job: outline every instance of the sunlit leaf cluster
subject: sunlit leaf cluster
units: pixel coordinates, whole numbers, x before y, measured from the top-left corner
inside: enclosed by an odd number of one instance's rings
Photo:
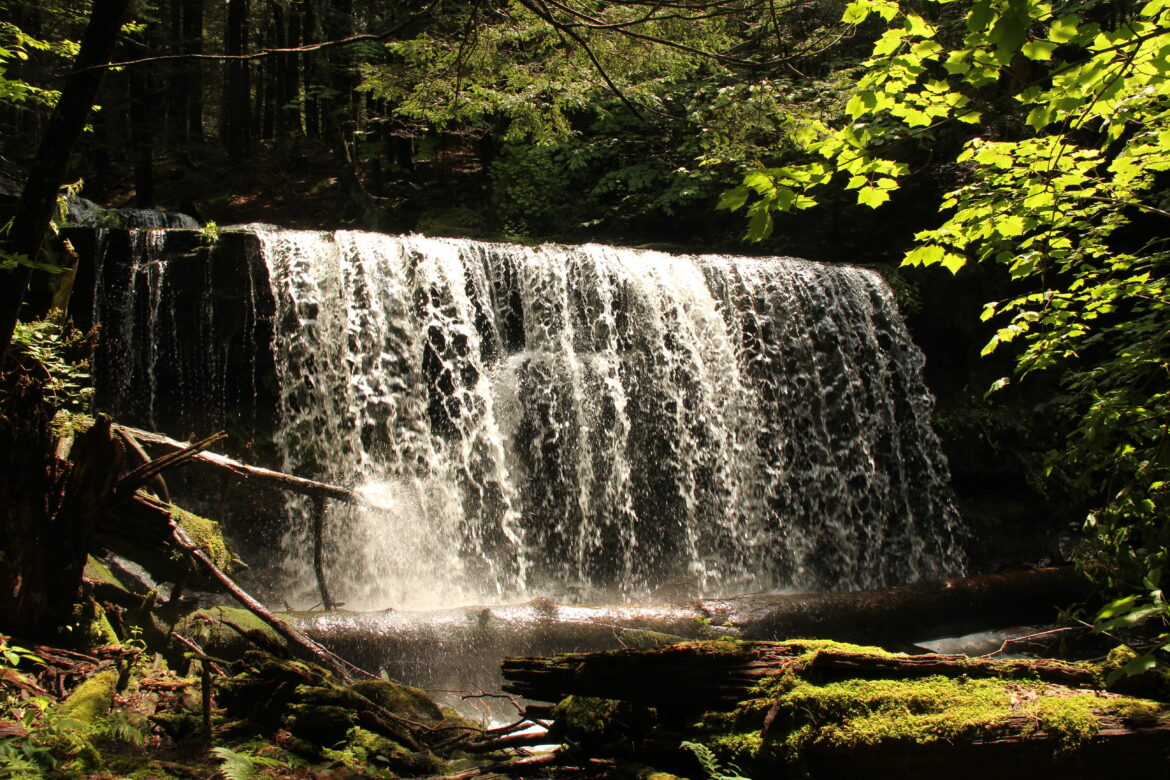
[[[723,208],[748,210],[750,237],[760,239],[771,231],[771,212],[812,207],[818,189],[832,183],[856,190],[859,203],[876,207],[886,202],[910,172],[897,155],[900,140],[915,138],[927,142],[941,132],[968,134],[955,158],[964,180],[941,201],[942,225],[918,233],[904,263],[958,270],[971,261],[1003,264],[1026,292],[1010,300],[989,304],[984,315],[1001,326],[984,353],[1013,342],[1019,375],[1042,370],[1059,372],[1064,393],[1054,401],[1068,422],[1067,447],[1051,455],[1050,474],[1100,505],[1088,520],[1083,564],[1102,580],[1134,592],[1100,614],[1104,629],[1170,617],[1161,590],[1163,564],[1170,548],[1167,485],[1170,481],[1170,302],[1166,174],[1170,166],[1170,2],[1153,0],[1124,8],[1092,3],[1059,4],[1037,0],[986,0],[901,4],[892,0],[852,0],[843,18],[858,26],[879,19],[884,26],[843,116],[834,122],[794,122],[792,136],[808,154],[798,165],[754,170],[722,201]]]

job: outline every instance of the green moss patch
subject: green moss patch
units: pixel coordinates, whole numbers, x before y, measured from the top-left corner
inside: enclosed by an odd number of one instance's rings
[[[729,760],[792,760],[811,747],[846,749],[892,743],[927,743],[989,740],[1010,733],[1029,735],[1047,734],[1055,738],[1059,750],[1075,749],[1098,734],[1102,717],[1110,716],[1134,723],[1152,721],[1165,711],[1164,704],[1038,682],[996,679],[974,679],[934,676],[917,679],[850,680],[820,685],[790,678],[790,687],[775,698],[744,701],[734,712],[708,715],[701,725],[710,732],[704,743]]]
[[[88,725],[93,724],[101,717],[109,713],[112,706],[119,675],[118,670],[110,669],[95,674],[75,689],[62,703],[61,712],[64,717],[74,719]]]
[[[224,539],[220,523],[199,516],[173,505],[170,510],[171,516],[179,527],[205,552],[216,567],[226,573],[230,573],[233,559]]]

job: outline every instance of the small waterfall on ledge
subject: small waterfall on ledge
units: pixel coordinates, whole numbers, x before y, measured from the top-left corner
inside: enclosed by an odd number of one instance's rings
[[[961,523],[948,499],[946,466],[930,423],[931,400],[922,380],[922,356],[911,341],[884,281],[875,271],[782,258],[679,256],[596,245],[531,247],[416,236],[288,231],[249,226],[255,262],[245,300],[261,308],[239,316],[258,342],[271,330],[271,377],[253,361],[250,380],[230,379],[237,393],[271,384],[272,428],[280,469],[359,489],[363,506],[329,505],[325,562],[334,597],[354,609],[401,609],[520,600],[543,594],[562,600],[614,601],[774,589],[833,590],[873,587],[962,574]],[[317,603],[311,556],[311,505],[292,501],[282,545],[283,589],[294,608]],[[215,336],[216,296],[206,293],[188,306],[201,311],[198,341],[210,343],[209,371],[232,363],[225,340]],[[141,326],[128,350],[158,364]],[[149,293],[162,284],[162,271],[143,264],[141,287]],[[271,292],[267,305],[252,287],[265,268]],[[175,303],[125,303],[147,313]]]

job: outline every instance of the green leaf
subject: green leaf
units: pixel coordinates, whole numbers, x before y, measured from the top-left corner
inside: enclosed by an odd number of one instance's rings
[[[746,187],[742,185],[731,190],[725,192],[722,196],[716,207],[719,210],[735,211],[743,207],[746,203],[749,197],[749,191]]]
[[[1057,44],[1047,41],[1042,41],[1034,40],[1024,44],[1021,50],[1024,56],[1030,59],[1040,61],[1051,60],[1053,52],[1057,48]]]
[[[1048,39],[1058,44],[1071,42],[1077,37],[1078,29],[1078,25],[1081,21],[1080,17],[1073,15],[1066,15],[1055,21],[1050,25]]]
[[[858,196],[858,203],[872,208],[876,208],[889,200],[889,191],[884,188],[876,186],[867,186],[860,189]]]
[[[1027,35],[1027,30],[1031,20],[1027,13],[1027,3],[1023,0],[1008,0],[1007,6],[1002,12],[989,34],[990,41],[995,44],[995,60],[1002,65],[1007,65],[1026,39]]]

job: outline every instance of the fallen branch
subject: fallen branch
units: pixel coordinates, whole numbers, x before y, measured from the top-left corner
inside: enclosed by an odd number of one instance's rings
[[[244,480],[309,496],[322,496],[351,503],[359,501],[356,495],[349,489],[246,464],[216,453],[198,452],[189,461],[204,465]],[[140,442],[145,442],[173,451],[188,450],[192,445],[172,439],[164,435],[119,425],[115,425],[119,429],[124,430]]]
[[[301,633],[269,611],[216,566],[202,549],[172,520],[170,524],[172,537],[176,545],[209,574],[242,605],[262,620],[292,645],[299,648],[313,657],[316,662],[336,673],[342,679],[348,682],[354,679],[347,664],[320,644]]]
[[[154,479],[166,469],[178,466],[197,458],[204,450],[226,437],[226,433],[218,432],[176,451],[170,452],[156,459],[148,460],[121,477],[114,486],[111,498],[105,508],[108,509],[130,498],[141,488]]]

